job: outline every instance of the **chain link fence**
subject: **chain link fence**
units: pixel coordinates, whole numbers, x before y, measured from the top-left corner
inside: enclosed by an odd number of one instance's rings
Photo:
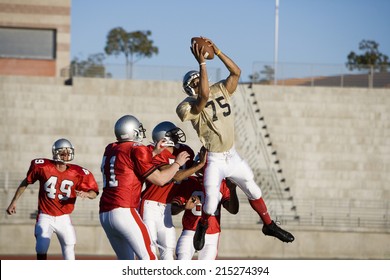
[[[275,65],[271,62],[253,62],[252,74],[247,77],[241,77],[243,83],[250,83],[287,86],[305,86],[340,87],[381,88],[390,88],[390,67],[382,67],[381,71],[362,65],[359,70],[350,71],[346,65],[340,64],[315,64],[293,63],[279,63]],[[191,70],[191,67],[177,66],[159,66],[114,64],[109,64],[82,66],[76,64],[61,70],[61,76],[66,78],[77,77],[89,77],[119,79],[154,80],[181,81],[185,73]],[[215,82],[223,78],[221,74],[221,68],[216,68],[208,67],[208,73],[210,82]]]
[[[255,62],[253,65],[252,83],[288,86],[310,86],[333,87],[348,87],[371,88],[390,88],[390,66],[384,67],[381,71],[377,70],[373,67],[363,65],[358,68],[361,70],[350,70],[346,65],[340,64],[315,64],[293,63],[279,63],[276,65],[268,62]]]

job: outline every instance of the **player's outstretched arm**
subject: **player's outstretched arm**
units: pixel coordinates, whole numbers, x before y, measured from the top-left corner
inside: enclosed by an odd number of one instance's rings
[[[206,148],[202,147],[199,153],[199,162],[198,162],[194,164],[190,168],[178,171],[173,178],[174,181],[179,182],[185,179],[186,179],[193,174],[197,172],[203,168],[206,162],[207,155],[207,151]]]
[[[179,153],[174,163],[169,166],[170,167],[160,171],[160,170],[157,169],[146,178],[151,183],[159,186],[163,186],[170,181],[182,165],[183,165],[189,160],[189,156],[188,152],[184,151],[180,153]]]
[[[176,215],[185,210],[189,210],[193,209],[196,205],[200,203],[200,201],[199,197],[195,196],[191,196],[186,202],[185,204],[181,204],[179,199],[173,199],[173,201],[171,203],[171,213],[172,215]]]
[[[210,92],[208,78],[206,63],[206,60],[203,53],[204,46],[201,47],[196,43],[191,46],[191,51],[199,64],[199,74],[200,72],[199,80],[199,84],[198,88],[197,98],[196,102],[192,105],[191,112],[191,113],[195,114],[199,114],[205,107],[208,101]]]
[[[20,197],[24,192],[28,186],[27,179],[26,177],[20,184],[16,191],[14,196],[10,204],[6,210],[7,214],[11,215],[16,213],[16,206],[17,202]]]

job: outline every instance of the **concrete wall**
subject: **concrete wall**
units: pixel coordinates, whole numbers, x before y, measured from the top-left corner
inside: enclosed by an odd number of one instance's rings
[[[390,142],[389,138],[390,132],[389,122],[390,118],[390,89],[345,88],[293,87],[254,87],[255,98],[260,105],[261,112],[265,117],[268,127],[268,131],[281,160],[281,166],[284,170],[285,176],[293,186],[294,196],[300,198],[311,199],[327,197],[336,199],[343,197],[351,199],[360,199],[364,197],[374,199],[381,198],[390,199]]]
[[[178,82],[120,81],[97,79],[74,79],[74,86],[64,86],[62,79],[49,78],[6,77],[0,77],[1,92],[0,96],[2,115],[0,122],[2,132],[0,136],[0,155],[2,159],[0,167],[3,171],[13,171],[26,170],[31,159],[37,157],[51,157],[51,147],[55,140],[62,137],[68,138],[76,148],[76,162],[88,168],[95,174],[100,174],[100,167],[101,155],[106,145],[115,140],[113,128],[117,119],[126,114],[131,114],[137,117],[143,124],[147,131],[147,137],[144,141],[147,145],[151,140],[151,133],[155,125],[164,120],[171,121],[179,125],[180,121],[175,113],[176,104],[185,97]],[[180,123],[180,127],[184,130],[188,137],[188,143],[195,150],[199,150],[200,146],[190,123]]]
[[[390,90],[256,86],[251,90],[241,86],[238,92],[242,97],[253,92],[267,123],[273,144],[277,150],[286,178],[295,196],[305,200],[320,198],[337,199],[360,199],[361,204],[367,201],[390,200],[389,120]],[[4,77],[0,78],[0,165],[1,174],[9,173],[20,181],[27,170],[30,160],[37,157],[51,157],[51,144],[61,136],[70,139],[76,148],[75,163],[88,167],[100,181],[99,167],[102,153],[107,143],[114,141],[113,124],[123,114],[133,114],[141,120],[147,130],[146,144],[151,138],[151,131],[156,124],[164,120],[173,121],[186,132],[189,145],[197,151],[200,145],[190,123],[180,123],[175,113],[175,106],[185,97],[179,82],[141,81],[119,81],[100,79],[73,79],[73,86],[65,86],[63,80],[55,78]],[[221,258],[254,258],[259,259],[276,258],[314,258],[389,259],[390,249],[387,245],[390,240],[388,223],[384,228],[372,230],[368,227],[353,230],[340,228],[318,227],[304,227],[296,224],[289,227],[297,238],[293,244],[283,244],[275,239],[263,236],[259,226],[252,229],[242,228],[225,228],[221,238],[219,254]],[[34,254],[33,221],[18,221],[18,216],[8,217],[4,213],[0,221],[0,254]],[[77,254],[113,255],[100,225],[92,223],[88,225],[76,224],[78,240]],[[11,181],[12,185],[4,186],[6,180],[2,180],[1,210],[6,208],[19,181]],[[59,254],[58,242],[54,239],[50,252]],[[239,150],[244,148],[245,138],[237,144]],[[86,202],[97,205],[98,200]]]

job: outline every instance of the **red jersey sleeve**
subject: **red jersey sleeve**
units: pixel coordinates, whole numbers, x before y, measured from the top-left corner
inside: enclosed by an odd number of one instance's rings
[[[131,154],[131,158],[134,163],[134,167],[135,173],[142,177],[144,179],[146,178],[152,173],[156,170],[156,166],[152,164],[152,154],[150,150],[145,146],[142,145],[134,147],[134,152]]]
[[[26,176],[28,185],[29,184],[33,184],[39,179],[40,169],[37,165],[38,164],[43,164],[45,161],[45,159],[35,159],[31,161],[29,169]]]
[[[90,171],[85,168],[78,166],[76,166],[76,169],[80,176],[80,180],[78,186],[77,184],[76,190],[83,191],[87,192],[92,190],[98,194],[99,194],[99,190],[98,185],[93,175]]]
[[[171,157],[173,162],[175,158],[169,150],[165,149],[160,153],[155,156],[154,155],[152,162],[155,166],[160,167],[165,165],[170,164],[169,160]]]

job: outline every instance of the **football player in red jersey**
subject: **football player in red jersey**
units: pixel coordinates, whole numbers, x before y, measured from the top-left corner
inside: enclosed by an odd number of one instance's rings
[[[204,247],[205,235],[208,225],[208,219],[217,208],[219,203],[219,191],[222,178],[230,178],[237,182],[240,188],[246,195],[252,208],[259,216],[263,222],[262,232],[266,235],[275,237],[284,242],[294,242],[294,236],[289,232],[281,228],[271,219],[260,188],[254,179],[254,174],[247,162],[243,160],[235,149],[234,116],[231,104],[232,97],[237,88],[241,72],[240,68],[209,39],[205,38],[217,56],[229,71],[229,77],[209,86],[206,62],[202,48],[195,42],[191,47],[192,54],[199,64],[199,71],[188,71],[183,78],[183,89],[189,96],[179,103],[176,112],[181,121],[190,121],[197,133],[199,139],[208,150],[207,163],[204,173],[205,199],[202,217],[199,221],[194,238],[194,246],[198,251]]]
[[[161,187],[160,186],[146,181],[146,187],[141,196],[141,202],[140,213],[145,223],[149,229],[153,243],[153,249],[156,254],[158,246],[161,260],[173,260],[176,243],[176,232],[173,224],[171,212],[171,201],[180,181],[184,180],[202,167],[197,164],[193,165],[193,160],[189,160],[186,164],[181,167],[170,182]],[[160,141],[164,140],[163,145],[167,148],[164,152],[154,156],[153,163],[161,169],[165,168],[174,162],[178,154],[183,151],[187,151],[190,155],[190,159],[194,159],[194,151],[187,145],[183,143],[187,140],[185,134],[181,129],[171,122],[167,121],[163,121],[156,125],[152,133],[153,144],[148,146],[152,151]]]
[[[202,214],[202,205],[205,199],[203,181],[203,169],[196,173],[199,176],[190,176],[187,180],[182,182],[172,201],[172,214],[176,215],[184,210],[184,214],[182,218],[182,222],[183,230],[177,242],[176,251],[177,260],[190,260],[193,258],[195,251],[193,240],[197,224]],[[209,224],[205,236],[205,244],[203,248],[198,251],[198,260],[213,260],[217,258],[220,233],[221,205],[231,214],[237,214],[239,210],[239,202],[236,191],[236,184],[228,179],[224,179],[221,184],[219,195],[220,197],[217,209],[209,219]],[[205,162],[206,156],[200,153],[199,158],[200,162]]]
[[[162,186],[171,180],[181,166],[185,164],[189,158],[188,152],[182,152],[178,154],[174,162],[163,170],[159,170],[157,166],[152,163],[152,159],[153,155],[151,150],[141,142],[145,136],[145,129],[135,116],[125,115],[116,122],[114,129],[117,141],[108,145],[105,150],[103,157],[101,168],[103,176],[103,190],[100,202],[100,222],[118,259],[134,259],[136,254],[137,259],[148,260],[154,260],[157,258],[152,249],[152,243],[149,232],[138,211],[140,204],[141,193],[143,182],[147,180],[155,185]],[[166,140],[163,139],[157,143],[155,150],[156,154],[165,153],[169,153],[163,145]]]
[[[26,189],[28,185],[33,184],[37,181],[40,182],[38,202],[38,214],[35,226],[36,247],[37,259],[46,260],[52,234],[55,232],[61,245],[63,258],[67,260],[75,260],[75,252],[76,236],[74,228],[71,222],[70,215],[74,209],[77,196],[83,198],[95,199],[99,193],[98,186],[92,173],[88,170],[78,165],[67,163],[74,159],[74,148],[70,141],[66,139],[60,139],[54,142],[52,149],[53,160],[41,158],[32,160],[26,177],[19,186],[10,204],[6,210],[9,215],[15,214],[17,201]]]

